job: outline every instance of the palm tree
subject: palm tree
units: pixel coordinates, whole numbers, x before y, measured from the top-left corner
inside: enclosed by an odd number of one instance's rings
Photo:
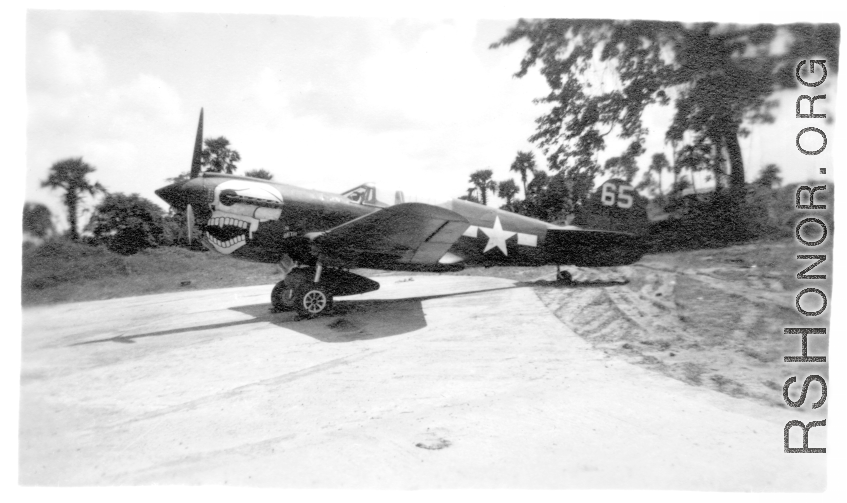
[[[478,170],[470,175],[470,181],[479,191],[482,204],[487,206],[487,194],[489,190],[493,192],[497,189],[497,183],[492,179],[493,173],[489,168],[484,170]]]
[[[526,189],[527,187],[528,173],[535,173],[537,167],[535,161],[533,152],[528,152],[518,151],[517,155],[510,168],[510,170],[520,174],[524,190],[524,194],[526,197],[527,192]]]
[[[665,195],[662,189],[662,170],[670,169],[671,165],[668,161],[667,155],[666,157],[664,153],[660,153],[658,154],[653,154],[653,162],[650,163],[650,167],[647,168],[647,172],[655,171],[659,179],[658,183],[659,193],[660,197]]]
[[[519,189],[512,178],[503,181],[498,183],[498,197],[505,199],[507,203],[506,202],[507,209],[512,210],[512,201],[515,195],[519,192]]]
[[[61,160],[52,166],[47,180],[41,182],[41,186],[53,189],[59,188],[65,190],[64,201],[68,214],[68,221],[70,228],[68,232],[69,236],[72,240],[78,240],[79,236],[77,229],[77,212],[79,203],[85,193],[93,196],[99,193],[106,193],[105,189],[99,182],[91,183],[86,179],[87,175],[97,170],[86,163],[80,157]]]

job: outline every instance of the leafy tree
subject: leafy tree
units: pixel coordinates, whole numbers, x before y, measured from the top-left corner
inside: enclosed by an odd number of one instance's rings
[[[201,166],[205,167],[207,172],[224,172],[231,175],[237,168],[236,163],[241,160],[240,154],[235,150],[229,148],[230,142],[224,136],[216,138],[208,138],[203,141],[206,146],[201,153]]]
[[[487,205],[487,195],[488,191],[495,191],[497,188],[497,183],[492,179],[493,171],[489,169],[479,170],[470,175],[470,181],[479,191],[481,202],[483,205]]]
[[[524,195],[526,196],[528,174],[535,173],[537,168],[533,152],[527,152],[519,151],[517,154],[515,159],[510,167],[510,170],[520,174],[524,190]]]
[[[755,183],[772,189],[775,185],[777,188],[781,186],[783,179],[780,174],[781,172],[780,168],[775,164],[769,164],[761,169],[759,176]]]
[[[543,211],[541,210],[540,203],[544,193],[547,189],[550,177],[546,172],[540,171],[536,171],[532,179],[527,185],[526,196],[519,207],[521,214],[536,218],[542,218]]]
[[[666,136],[669,141],[683,141],[686,131],[694,134],[693,144],[711,147],[711,157],[718,157],[722,145],[728,154],[730,188],[737,193],[744,190],[745,177],[739,137],[749,133],[741,124],[774,121],[771,110],[776,102],[769,99],[775,91],[798,86],[794,73],[797,62],[813,54],[826,60],[830,74],[837,72],[839,29],[837,24],[754,25],[750,26],[654,21],[637,21],[548,19],[544,20],[519,20],[501,40],[491,45],[495,48],[525,39],[531,44],[515,76],[522,77],[537,63],[549,86],[550,93],[538,101],[552,105],[547,113],[538,119],[536,132],[530,139],[545,151],[551,168],[597,175],[602,171],[595,159],[596,152],[606,149],[605,136],[615,130],[620,138],[639,140],[648,132],[641,121],[645,107],[655,103],[667,105],[675,95],[676,114]],[[614,85],[597,84],[597,68],[603,66],[604,80]],[[779,44],[786,48],[780,52],[774,50]]]
[[[190,173],[187,171],[181,173],[175,177],[169,178],[165,180],[172,183],[177,183],[184,182],[188,181],[190,178]]]
[[[682,192],[688,189],[693,188],[693,184],[691,182],[688,178],[683,177],[677,179],[672,186],[670,191],[670,195],[676,197],[680,196]]]
[[[52,221],[52,213],[46,205],[39,203],[32,203],[28,202],[24,204],[23,215],[23,231],[39,238],[45,238],[56,231]]]
[[[537,214],[538,218],[550,222],[564,220],[567,215],[574,209],[570,196],[572,184],[567,179],[564,173],[560,172],[548,178],[546,186],[544,190],[540,192],[536,199],[537,203]]]
[[[506,209],[511,211],[513,204],[513,200],[519,191],[520,190],[512,178],[499,182],[497,196],[506,200]]]
[[[69,226],[68,235],[74,242],[80,238],[77,229],[77,213],[79,204],[82,198],[86,193],[93,196],[99,193],[106,193],[105,188],[98,182],[92,183],[88,181],[87,176],[97,170],[86,163],[80,157],[64,159],[52,165],[47,180],[42,181],[41,186],[53,189],[61,189],[65,191],[64,202],[67,209]]]
[[[635,187],[640,190],[645,189],[654,197],[658,191],[660,199],[664,196],[662,185],[662,173],[666,170],[670,170],[670,165],[664,153],[657,153],[652,156],[652,160],[647,170],[644,174],[641,182]]]
[[[459,199],[477,203],[480,203],[479,199],[475,196],[476,188],[468,188],[467,191],[466,195],[460,196]]]
[[[550,176],[546,173],[542,171],[539,171],[534,174],[533,179],[529,183],[527,189],[527,199],[530,199],[539,195],[546,189],[550,179]]]
[[[109,249],[120,254],[131,255],[143,249],[157,246],[162,243],[164,237],[163,218],[164,213],[158,205],[136,194],[113,193],[106,196],[102,202],[95,207],[94,213],[87,227],[93,233],[95,241],[106,244]]]
[[[256,169],[245,172],[245,176],[262,179],[267,180],[272,180],[274,175],[264,169]]]
[[[609,173],[612,177],[622,178],[631,183],[638,171],[637,158],[646,151],[642,146],[640,141],[632,141],[621,156],[612,157],[607,160],[604,167],[604,171]]]
[[[204,141],[206,148],[201,151],[201,171],[210,172],[224,172],[231,175],[237,169],[236,162],[240,162],[241,158],[238,152],[229,148],[230,142],[224,137],[206,138]],[[244,175],[258,178],[270,179],[274,176],[263,169],[253,170]],[[165,179],[171,183],[175,183],[184,182],[190,179],[190,171],[185,171],[174,177]]]

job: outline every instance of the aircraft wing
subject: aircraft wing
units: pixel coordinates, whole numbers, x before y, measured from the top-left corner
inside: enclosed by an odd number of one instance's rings
[[[354,267],[386,267],[396,263],[413,264],[436,264],[469,226],[467,219],[455,212],[441,207],[420,203],[403,203],[379,210],[345,223],[313,237],[313,242],[325,257]]]

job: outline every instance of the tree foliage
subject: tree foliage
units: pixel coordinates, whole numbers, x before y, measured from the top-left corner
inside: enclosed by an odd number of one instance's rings
[[[241,161],[240,155],[237,150],[229,149],[230,141],[222,136],[217,138],[208,138],[204,140],[205,147],[201,154],[201,165],[208,172],[224,172],[229,175],[238,169],[236,163]]]
[[[64,159],[51,166],[47,180],[42,181],[41,186],[53,189],[60,189],[65,191],[64,198],[64,203],[67,210],[69,227],[68,234],[72,240],[78,240],[79,236],[77,228],[77,215],[79,203],[85,194],[94,195],[106,192],[105,188],[98,182],[91,183],[88,179],[88,175],[96,171],[93,167],[86,163],[80,157]]]
[[[475,186],[470,188],[466,189],[466,195],[461,196],[457,199],[464,200],[476,203],[480,203],[479,199],[478,199],[475,194],[476,190]]]
[[[41,238],[45,238],[54,233],[55,229],[52,220],[52,213],[46,205],[39,203],[32,203],[28,202],[24,204],[23,213],[23,231],[35,237]]]
[[[505,209],[512,211],[513,200],[520,190],[512,178],[499,182],[497,186],[497,196],[506,200]]]
[[[781,175],[780,176],[781,170],[776,164],[768,164],[760,170],[759,175],[755,183],[762,186],[770,188],[777,187],[777,188],[781,186],[783,179]]]
[[[551,106],[548,112],[537,119],[537,129],[531,140],[544,150],[551,169],[596,176],[606,171],[631,168],[622,161],[599,167],[595,155],[606,148],[605,137],[614,130],[620,138],[640,142],[648,132],[641,120],[646,107],[655,104],[666,105],[674,101],[676,113],[666,135],[668,141],[689,143],[697,152],[697,156],[711,162],[695,164],[698,169],[722,164],[725,149],[730,168],[729,185],[735,191],[743,191],[745,176],[738,136],[747,134],[744,123],[772,121],[773,93],[780,89],[796,87],[795,66],[799,60],[814,56],[825,57],[830,72],[837,71],[839,28],[834,24],[753,25],[749,26],[653,21],[638,21],[542,19],[538,20],[519,20],[493,48],[526,39],[530,45],[515,76],[521,77],[537,64],[551,91],[537,101]],[[783,42],[784,50],[776,52],[777,42]]]
[[[264,169],[256,169],[245,172],[245,176],[267,180],[272,180],[274,175]]]
[[[87,227],[93,234],[96,242],[105,244],[112,251],[125,255],[131,255],[143,249],[157,246],[164,242],[165,234],[163,223],[164,212],[158,205],[136,194],[113,193],[106,196],[102,202],[96,206],[92,217]]]
[[[469,182],[479,191],[481,202],[483,205],[487,205],[487,195],[489,191],[495,191],[497,188],[497,183],[492,179],[493,171],[489,169],[474,171],[470,176]]]
[[[650,196],[656,197],[657,193],[661,199],[664,195],[662,184],[662,173],[665,171],[670,171],[671,167],[666,155],[663,153],[657,153],[652,156],[651,164],[645,172],[640,183],[635,188],[639,190],[646,190]]]
[[[236,163],[241,161],[240,154],[235,150],[229,148],[230,144],[229,140],[224,137],[207,138],[203,141],[206,146],[201,152],[201,171],[210,172],[222,172],[231,174],[238,169]],[[178,183],[190,180],[190,171],[185,171],[176,176],[165,179],[171,183]],[[262,169],[245,173],[246,176],[252,176],[256,178],[262,178],[266,175],[271,179],[273,175]]]
[[[524,190],[525,197],[526,195],[528,175],[536,173],[537,167],[533,152],[527,152],[519,151],[510,167],[510,170],[519,174],[520,175]]]
[[[171,183],[180,183],[188,181],[190,178],[190,173],[189,171],[185,171],[174,177],[168,178],[165,180]]]

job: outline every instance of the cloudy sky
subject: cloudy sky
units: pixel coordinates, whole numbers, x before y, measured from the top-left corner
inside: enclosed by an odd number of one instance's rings
[[[531,101],[546,91],[545,82],[534,72],[522,79],[512,78],[525,49],[523,44],[492,50],[487,47],[506,33],[513,20],[318,17],[195,13],[111,12],[30,10],[26,22],[27,170],[25,200],[47,203],[64,226],[60,194],[39,187],[52,163],[62,159],[81,156],[98,171],[91,177],[115,192],[138,193],[165,206],[152,192],[171,177],[188,170],[199,109],[205,107],[205,137],[226,136],[242,156],[239,172],[262,167],[275,175],[275,180],[300,186],[338,192],[370,180],[385,188],[405,190],[408,198],[436,202],[464,194],[470,172],[489,167],[499,181],[511,176],[508,169],[518,150],[535,150],[527,140],[542,109]],[[796,153],[793,140],[797,130],[791,102],[776,112],[782,119],[741,141],[749,179],[769,161],[781,165],[787,182],[805,180],[813,170],[784,162]],[[646,164],[654,152],[667,151],[661,140],[670,109],[649,117],[653,133],[642,161]],[[813,160],[825,166],[832,162],[829,150]]]

